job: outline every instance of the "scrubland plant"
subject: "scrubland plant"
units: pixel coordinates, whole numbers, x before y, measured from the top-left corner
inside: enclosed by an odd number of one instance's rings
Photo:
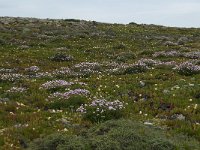
[[[107,120],[114,119],[118,119],[122,117],[123,115],[123,109],[125,108],[125,104],[122,102],[118,100],[112,101],[108,101],[104,99],[95,99],[90,103],[84,104],[80,106],[77,110],[77,112],[80,112],[83,116],[83,118],[92,122],[101,122]]]

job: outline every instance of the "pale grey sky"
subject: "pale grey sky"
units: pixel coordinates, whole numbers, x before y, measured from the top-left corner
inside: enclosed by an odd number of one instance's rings
[[[156,24],[168,26],[191,27],[200,27],[200,0],[165,0],[167,1],[159,0],[0,0],[0,16],[30,17],[43,18],[61,18],[65,19],[69,18],[89,20],[93,20],[102,22],[117,23],[127,23],[132,22],[150,24]]]

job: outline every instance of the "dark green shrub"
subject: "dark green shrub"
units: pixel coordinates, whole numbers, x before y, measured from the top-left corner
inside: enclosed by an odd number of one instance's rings
[[[87,108],[87,113],[84,114],[83,118],[86,120],[88,120],[94,123],[96,122],[97,123],[102,122],[113,119],[118,119],[123,117],[123,111],[121,110],[116,110],[118,111],[112,110],[107,110],[100,114],[97,114],[96,112],[96,108],[89,108],[88,110]]]
[[[190,40],[186,37],[180,37],[177,42],[179,46],[180,45],[183,45],[189,41]]]
[[[87,98],[83,96],[72,96],[66,100],[61,99],[59,100],[55,100],[55,101],[48,104],[47,105],[48,108],[51,109],[60,109],[64,108],[77,109],[81,104],[85,104],[85,103],[87,100]]]
[[[57,53],[53,56],[49,58],[53,61],[59,61],[57,62],[62,61],[72,61],[73,59],[73,57],[69,55],[67,55],[63,53]]]
[[[145,64],[135,64],[133,65],[132,65],[126,68],[124,72],[124,74],[130,74],[139,73],[146,72],[148,70],[148,66]]]
[[[129,120],[118,120],[116,121],[112,120],[101,124],[96,125],[88,130],[82,131],[81,135],[75,136],[76,135],[56,134],[50,135],[44,138],[38,139],[31,143],[29,149],[34,150],[74,150],[78,149],[85,150],[163,150],[190,149],[194,149],[198,150],[199,146],[199,142],[191,138],[184,136],[177,135],[171,136],[170,134],[166,135],[166,133],[162,130],[152,126],[146,126],[141,123],[134,122]]]
[[[53,134],[48,136],[43,139],[39,139],[35,140],[32,144],[31,143],[29,149],[32,150],[74,150],[87,149],[87,144],[82,137],[76,136],[71,136],[59,134]]]
[[[6,43],[4,39],[0,38],[0,45],[5,45]]]
[[[154,54],[155,53],[151,50],[145,50],[141,52],[140,55],[150,56]]]
[[[69,22],[76,22],[78,23],[82,20],[75,19],[64,19],[64,21]]]
[[[125,49],[126,47],[126,45],[122,43],[120,44],[119,44],[113,47],[115,49]]]
[[[131,59],[135,59],[136,57],[136,55],[132,52],[123,52],[119,54],[116,56],[116,61],[123,62],[125,62]]]

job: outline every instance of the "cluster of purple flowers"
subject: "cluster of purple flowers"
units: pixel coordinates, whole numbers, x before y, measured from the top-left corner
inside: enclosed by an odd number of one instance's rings
[[[108,101],[104,99],[96,99],[91,102],[92,103],[86,104],[82,104],[77,110],[77,112],[84,113],[88,113],[86,112],[92,108],[95,108],[93,109],[92,109],[94,114],[99,115],[107,111],[115,111],[120,110],[125,108],[124,103],[118,100],[112,101]]]
[[[153,57],[184,57],[194,59],[199,59],[200,57],[200,52],[196,51],[192,52],[187,52],[183,53],[185,52],[182,53],[178,51],[159,51],[161,52],[157,52],[153,54]]]
[[[6,91],[9,93],[22,93],[26,91],[27,89],[26,88],[18,87],[13,87],[9,90]]]
[[[0,73],[11,73],[16,71],[18,69],[12,68],[14,69],[2,68],[0,69]]]
[[[184,57],[194,59],[199,59],[200,57],[200,52],[196,51],[197,52],[190,52],[184,53]]]
[[[176,57],[183,56],[183,54],[182,54],[178,51],[159,51],[161,52],[157,52],[153,54],[153,57]]]
[[[189,75],[200,73],[200,66],[192,64],[193,63],[187,62],[183,62],[185,63],[182,63],[176,67],[175,68],[180,74]]]
[[[165,62],[161,62],[160,65],[172,66],[176,66],[177,64],[177,62],[173,61],[169,61]]]
[[[48,72],[40,72],[36,73],[37,74],[33,77],[37,78],[41,78],[46,77],[52,78],[53,77],[52,73]]]
[[[0,76],[0,80],[7,81],[15,81],[20,79],[24,77],[22,74],[8,73],[4,73],[6,74],[1,74]]]
[[[146,64],[148,66],[153,66],[157,65],[161,63],[161,61],[154,60],[152,59],[143,58],[139,60],[138,63],[141,64]]]
[[[112,67],[114,68],[110,69],[106,69],[106,72],[113,73],[120,73],[124,72],[124,69],[126,73],[138,73],[143,72],[149,69],[151,69],[151,67],[155,66],[164,65],[168,66],[172,66],[172,67],[177,65],[178,64],[174,61],[164,62],[157,60],[150,59],[146,58],[143,58],[141,59],[136,62],[132,64],[119,64]]]
[[[132,66],[136,68],[141,68],[139,69],[145,70],[150,69],[146,63],[138,61],[138,62],[135,63],[130,66]]]
[[[25,68],[26,71],[33,72],[37,72],[41,69],[37,66],[32,66],[28,68]]]
[[[54,70],[52,74],[55,75],[68,75],[72,74],[72,72],[70,68],[66,67],[61,67],[60,69],[56,69],[55,72]]]
[[[47,98],[52,98],[50,99],[54,98],[63,99],[68,99],[70,96],[75,95],[89,95],[90,93],[88,90],[84,89],[74,89],[76,90],[71,90],[67,92],[63,93],[57,92],[52,94]]]
[[[48,81],[40,86],[42,87],[40,88],[47,89],[51,89],[60,87],[64,87],[69,86],[74,84],[74,82],[68,82],[64,80],[55,80],[51,81]]]
[[[169,66],[175,66],[178,64],[174,61],[170,61],[164,62],[163,61],[150,59],[143,58],[138,61],[139,62],[145,64],[149,67],[152,66],[164,65]]]
[[[97,62],[82,62],[82,63],[74,65],[74,67],[73,67],[75,71],[77,71],[83,73],[98,73],[99,72],[101,68],[101,64],[100,64]]]

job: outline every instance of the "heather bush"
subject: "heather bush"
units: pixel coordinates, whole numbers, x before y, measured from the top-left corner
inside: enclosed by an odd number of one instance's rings
[[[60,92],[56,92],[50,95],[48,98],[53,99],[55,98],[60,99],[67,99],[74,95],[83,95],[84,96],[85,95],[86,96],[90,94],[90,91],[89,91],[85,89],[73,89],[75,90],[70,90],[66,92],[62,93]]]
[[[70,86],[74,84],[73,82],[68,82],[64,80],[51,80],[53,81],[48,81],[42,84],[40,88],[43,89],[56,89],[57,88]]]
[[[41,69],[37,66],[32,66],[30,67],[25,69],[26,71],[31,72],[37,72]]]
[[[165,41],[163,45],[168,46],[177,46],[178,44],[174,42],[170,41],[166,41],[166,43]]]
[[[184,53],[184,57],[194,59],[200,59],[200,52],[196,51],[194,52],[190,52]]]
[[[171,51],[163,51],[155,52],[153,55],[153,57],[179,57],[184,55],[178,51],[173,50]]]
[[[129,66],[125,68],[124,74],[129,74],[140,73],[145,72],[149,69],[147,65],[144,63],[139,63],[130,65]]]
[[[96,62],[84,62],[77,64],[73,66],[73,71],[74,71],[81,75],[85,76],[89,76],[93,74],[98,73],[102,71],[102,67],[100,63]]]
[[[183,75],[191,75],[200,73],[200,66],[196,65],[193,64],[188,62],[185,62],[181,64],[175,68],[178,72],[179,73]]]
[[[80,112],[82,114],[83,118],[92,122],[100,122],[112,119],[118,119],[122,117],[123,115],[123,109],[125,108],[125,104],[122,102],[118,100],[112,101],[108,101],[104,99],[96,99],[89,103],[85,104],[80,106],[77,110],[77,112]]]
[[[180,37],[177,42],[178,45],[183,45],[190,40],[186,37]]]
[[[138,64],[144,64],[150,67],[161,64],[161,62],[156,60],[143,58],[139,60],[138,59]]]
[[[9,81],[13,82],[14,81],[20,80],[25,77],[21,74],[13,73],[3,73],[5,74],[0,74],[0,80],[5,81]]]

